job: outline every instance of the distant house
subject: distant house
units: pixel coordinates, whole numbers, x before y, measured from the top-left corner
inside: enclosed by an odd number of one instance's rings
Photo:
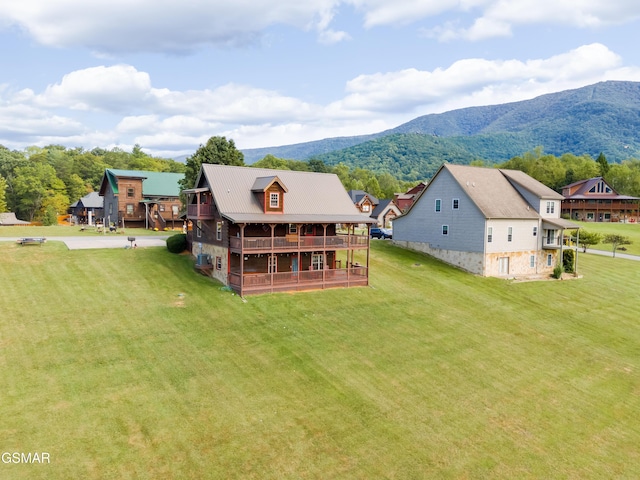
[[[425,188],[427,184],[425,182],[421,182],[404,193],[396,193],[394,196],[394,202],[401,212],[406,212],[410,208],[414,201],[417,195]]]
[[[196,267],[227,285],[241,295],[272,292],[368,285],[369,234],[356,233],[355,226],[364,223],[368,225],[376,222],[360,214],[351,201],[337,176],[333,174],[265,169],[221,165],[203,164],[194,188],[183,192],[187,197],[187,217],[194,225],[188,234],[193,256],[197,258]]]
[[[369,217],[375,207],[379,202],[377,198],[370,194],[362,190],[350,190],[347,192],[355,206],[357,207],[359,211]]]
[[[180,192],[179,180],[183,179],[185,174],[146,171],[107,169],[100,185],[99,194],[104,200],[104,221],[108,223],[122,226],[124,220],[125,225],[142,228],[157,228],[161,230],[167,227],[173,227],[175,223],[182,224],[179,215],[181,203],[179,198]]]
[[[635,223],[640,221],[639,213],[640,205],[640,198],[618,194],[601,176],[569,184],[561,189],[564,197],[561,208],[562,214],[571,219],[590,222],[626,222]]]
[[[395,204],[393,199],[385,199],[378,202],[370,217],[376,220],[379,227],[388,228],[392,228],[392,222],[402,213],[399,208]]]
[[[68,212],[71,214],[76,223],[85,225],[93,225],[96,219],[102,220],[104,211],[103,209],[104,199],[100,196],[98,192],[91,192],[86,195],[71,205]]]
[[[392,199],[388,199],[380,200],[374,196],[362,190],[351,190],[347,192],[354,204],[362,214],[376,220],[379,227],[392,228],[392,222],[401,212]]]
[[[393,242],[404,247],[424,252],[467,271],[484,276],[532,276],[551,273],[556,265],[560,264],[564,229],[579,227],[559,217],[562,196],[524,173],[519,171],[444,164],[438,171],[407,212],[395,220]]]
[[[17,218],[15,212],[7,212],[3,213],[0,213],[0,226],[8,226],[25,225],[29,225],[31,222],[21,220]]]

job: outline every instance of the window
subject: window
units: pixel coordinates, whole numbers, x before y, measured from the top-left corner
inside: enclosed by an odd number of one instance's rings
[[[126,214],[129,215],[133,215],[134,209],[134,205],[132,204],[127,204],[126,207]]]
[[[362,211],[365,212],[369,212],[370,210],[370,205],[368,204],[363,204],[362,207]]]
[[[164,212],[165,210],[165,206],[164,204],[160,204],[159,207],[159,211]]]
[[[109,208],[108,212],[110,216],[111,215],[113,214],[113,204],[111,203],[109,203]]]
[[[551,201],[547,201],[546,204],[546,213],[549,214],[553,214],[554,212],[555,206],[555,202]]]
[[[270,196],[270,207],[273,208],[278,208],[279,206],[279,200],[280,196],[279,193],[271,193]]]
[[[297,224],[289,224],[288,230],[289,232],[289,234],[297,234]]]
[[[535,255],[531,255],[530,258],[530,266],[531,268],[535,268]]]
[[[435,212],[440,212],[441,210],[441,199],[436,199],[435,202]]]
[[[217,222],[216,227],[216,238],[218,241],[222,240],[222,222]]]
[[[442,235],[448,235],[448,231],[449,229],[448,225],[443,225],[442,228]]]
[[[487,234],[487,243],[491,243],[492,241],[493,233],[493,229],[492,227],[488,227]]]
[[[538,228],[539,227],[535,226],[533,228],[533,236],[535,237],[537,236]]]
[[[133,198],[135,196],[135,192],[134,188],[127,188],[127,198]]]
[[[175,216],[177,216],[179,212],[179,206],[177,205],[172,205],[172,214]]]
[[[513,238],[513,231],[512,227],[508,227],[508,242],[511,242]]]
[[[221,270],[222,268],[222,257],[220,256],[216,256],[216,270]]]
[[[312,258],[311,266],[313,270],[322,270],[323,268],[323,255],[321,254],[314,254],[313,253]]]
[[[196,224],[196,235],[199,239],[202,236],[201,223],[202,222],[198,220]]]
[[[456,210],[459,209],[459,199],[455,198],[452,201],[452,209]]]
[[[547,266],[552,266],[552,256],[553,255],[549,254],[547,256]]]

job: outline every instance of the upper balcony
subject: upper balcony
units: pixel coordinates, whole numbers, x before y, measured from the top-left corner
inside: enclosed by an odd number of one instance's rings
[[[367,248],[369,244],[369,237],[365,235],[346,235],[324,236],[302,236],[289,235],[282,237],[246,237],[242,239],[238,237],[230,237],[230,247],[233,252],[241,253],[255,253],[293,251],[305,251],[324,250],[329,249],[334,250],[352,248]]]
[[[206,220],[214,218],[214,204],[191,204],[187,205],[187,218],[191,219],[200,220]]]

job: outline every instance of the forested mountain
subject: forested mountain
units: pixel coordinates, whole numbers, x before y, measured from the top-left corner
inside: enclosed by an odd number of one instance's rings
[[[443,160],[458,163],[468,163],[473,160],[483,160],[486,164],[499,163],[540,146],[548,153],[558,156],[567,153],[596,156],[603,151],[610,162],[617,163],[628,158],[640,158],[640,82],[609,81],[577,89],[541,96],[530,100],[491,106],[473,107],[419,117],[394,129],[367,136],[336,138],[294,145],[243,151],[247,163],[251,163],[269,153],[277,157],[302,160],[312,158],[321,159],[329,164],[344,163],[350,166],[368,168],[380,172],[388,172],[406,180],[426,179]]]

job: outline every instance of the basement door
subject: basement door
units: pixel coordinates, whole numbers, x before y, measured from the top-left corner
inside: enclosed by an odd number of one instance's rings
[[[499,257],[498,261],[499,263],[499,274],[502,275],[508,275],[509,273],[509,257]]]

